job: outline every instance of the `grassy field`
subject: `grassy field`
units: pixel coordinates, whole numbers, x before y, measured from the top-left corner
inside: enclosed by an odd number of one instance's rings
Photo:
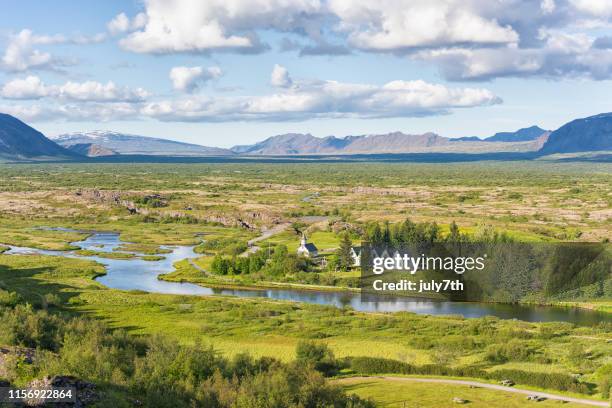
[[[314,340],[327,344],[337,357],[356,356],[379,357],[403,361],[418,365],[440,363],[456,367],[471,366],[493,370],[507,367],[507,361],[492,361],[486,357],[492,349],[498,350],[508,343],[508,338],[515,338],[510,343],[519,350],[530,350],[526,353],[519,352],[512,367],[531,372],[583,372],[585,381],[597,381],[597,369],[612,362],[612,345],[607,341],[610,331],[606,328],[575,328],[568,324],[552,323],[538,324],[486,318],[480,319],[465,319],[457,317],[433,317],[407,313],[371,314],[320,306],[268,300],[225,297],[202,297],[154,294],[137,291],[121,291],[106,288],[90,279],[103,272],[103,268],[93,262],[55,257],[0,255],[0,286],[6,290],[16,291],[28,301],[60,313],[83,314],[101,319],[114,327],[123,328],[136,335],[165,334],[184,344],[208,344],[227,355],[248,352],[255,356],[271,356],[288,361],[294,358],[295,345],[301,340]]]
[[[167,253],[167,245],[194,245],[201,256],[194,261],[198,268],[183,260],[163,279],[207,284],[260,286],[308,284],[311,289],[332,285],[347,287],[358,278],[359,271],[286,272],[283,276],[245,275],[208,276],[214,253],[236,258],[245,250],[247,241],[278,225],[292,225],[282,232],[256,244],[263,249],[284,245],[293,254],[299,242],[298,227],[323,253],[333,253],[345,231],[357,238],[368,221],[438,222],[444,236],[453,220],[459,224],[463,233],[474,235],[485,229],[502,231],[519,241],[601,241],[609,238],[612,227],[612,164],[514,162],[508,163],[416,164],[248,164],[0,165],[0,301],[8,290],[17,292],[27,301],[54,314],[88,316],[143,339],[160,333],[186,345],[205,344],[230,357],[246,351],[254,356],[272,356],[288,362],[294,359],[296,344],[305,339],[328,345],[337,358],[364,356],[384,358],[421,366],[430,364],[459,368],[476,368],[491,372],[498,370],[518,370],[530,373],[583,374],[579,381],[590,384],[594,396],[601,394],[600,382],[612,372],[612,328],[604,323],[594,327],[578,327],[564,323],[530,323],[492,318],[467,319],[457,316],[434,317],[407,313],[360,313],[353,310],[262,299],[181,296],[108,289],[92,279],[105,272],[103,266],[81,259],[23,255],[1,255],[6,245],[69,251],[77,249],[71,243],[88,237],[88,231],[115,231],[124,243],[119,250],[138,252],[152,262]],[[451,406],[454,393],[470,401],[470,406],[525,406],[524,397],[479,390],[403,385],[393,394],[389,384],[368,382],[350,385],[359,395],[372,396],[385,406]],[[565,303],[611,312],[609,299],[583,297]],[[65,227],[85,232],[70,232],[40,227]],[[103,256],[118,258],[131,256],[117,251]]]
[[[161,165],[134,164],[114,165],[74,164],[52,165],[3,165],[0,180],[0,213],[13,219],[31,220],[33,214],[44,219],[72,219],[74,223],[94,224],[160,215],[179,221],[193,219],[229,224],[237,217],[257,227],[283,220],[296,220],[309,216],[332,217],[354,222],[373,220],[399,221],[408,216],[417,221],[435,221],[441,224],[457,223],[468,228],[484,223],[506,230],[523,239],[597,241],[609,237],[611,217],[610,175],[612,165],[604,163],[485,162],[481,163],[409,164],[346,163],[332,164],[223,164]],[[141,206],[141,215],[127,216],[125,206],[116,203],[139,202],[148,194],[161,194],[164,198],[164,207]],[[135,241],[146,239],[136,229],[125,240]],[[315,192],[320,193],[306,203],[302,198]],[[327,237],[322,236],[320,247],[331,245]]]
[[[537,402],[527,401],[525,395],[481,388],[469,388],[468,386],[447,384],[408,383],[399,381],[387,381],[373,378],[362,380],[346,381],[343,386],[348,392],[357,394],[362,397],[374,399],[380,407],[395,408],[416,408],[425,407],[448,408],[459,406],[452,398],[460,398],[467,401],[466,406],[482,408],[495,407],[516,408],[531,407],[535,404],[539,407],[556,407],[560,405],[567,407],[581,407],[585,405],[573,403],[562,403],[552,400]]]

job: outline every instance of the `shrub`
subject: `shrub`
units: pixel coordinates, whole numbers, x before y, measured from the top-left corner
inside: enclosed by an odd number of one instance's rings
[[[585,383],[579,383],[576,379],[569,375],[558,373],[550,373],[530,372],[519,370],[502,369],[491,372],[489,377],[497,380],[510,379],[517,383],[539,387],[559,390],[564,391],[569,391],[588,394],[592,392],[592,385]]]
[[[239,354],[230,361],[211,348],[197,345],[186,347],[160,336],[142,339],[131,336],[122,330],[110,330],[101,322],[83,318],[64,318],[49,315],[46,311],[36,311],[29,305],[17,305],[13,310],[0,305],[0,344],[38,348],[34,363],[17,358],[7,360],[5,377],[17,383],[22,383],[47,375],[70,375],[86,381],[93,381],[103,390],[98,406],[126,406],[138,399],[138,405],[165,408],[200,406],[214,408],[228,408],[248,406],[273,406],[287,408],[318,407],[349,408],[374,408],[373,403],[345,393],[341,387],[326,382],[322,374],[310,366],[326,371],[336,363],[333,354],[325,345],[304,343],[298,348],[299,362],[285,364],[270,358],[255,359],[245,354]]]
[[[0,343],[33,348],[40,348],[50,350],[55,350],[59,345],[59,338],[61,334],[60,322],[59,318],[49,315],[42,311],[34,311],[31,305],[20,304],[11,309],[0,308]]]
[[[592,393],[593,384],[579,382],[571,376],[559,373],[544,373],[505,369],[488,372],[476,367],[461,367],[455,368],[434,364],[417,366],[395,360],[379,358],[363,357],[353,357],[346,359],[347,366],[357,373],[370,375],[379,374],[429,375],[467,377],[501,380],[508,379],[521,384],[544,388],[588,394]]]
[[[502,363],[509,361],[527,361],[534,355],[535,351],[525,342],[514,339],[504,344],[494,344],[489,347],[486,354],[485,359],[491,362]]]
[[[310,341],[299,341],[296,347],[296,359],[298,363],[302,363],[309,366],[322,373],[329,376],[335,374],[338,368],[338,364],[332,351],[324,344],[320,344]]]
[[[14,307],[21,301],[21,297],[15,292],[9,292],[5,290],[0,289],[0,306]]]

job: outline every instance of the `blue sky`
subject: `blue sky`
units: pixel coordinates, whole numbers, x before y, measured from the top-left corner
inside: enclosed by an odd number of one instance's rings
[[[311,133],[316,136],[382,133],[399,130],[408,133],[435,132],[446,137],[483,136],[536,124],[551,130],[574,118],[612,111],[612,2],[605,0],[381,0],[376,2],[353,0],[232,0],[56,1],[52,2],[4,0],[0,30],[0,111],[11,113],[50,136],[70,132],[103,129],[225,147],[255,142],[269,136],[289,132]]]

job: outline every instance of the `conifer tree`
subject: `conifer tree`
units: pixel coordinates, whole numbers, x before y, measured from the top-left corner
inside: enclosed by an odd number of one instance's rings
[[[340,269],[347,271],[353,264],[353,258],[351,252],[352,247],[352,243],[348,233],[344,233],[339,249],[337,250],[338,262]]]

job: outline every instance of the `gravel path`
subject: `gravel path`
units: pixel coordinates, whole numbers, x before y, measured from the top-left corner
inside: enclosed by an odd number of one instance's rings
[[[336,380],[337,383],[349,383],[353,381],[359,381],[371,379],[381,379],[391,381],[399,381],[427,383],[452,384],[479,387],[513,393],[528,395],[536,395],[551,400],[557,400],[593,406],[604,407],[611,407],[608,402],[570,397],[543,392],[510,387],[499,385],[466,380],[441,379],[427,378],[397,377],[391,376],[375,376],[371,377],[353,377]]]

